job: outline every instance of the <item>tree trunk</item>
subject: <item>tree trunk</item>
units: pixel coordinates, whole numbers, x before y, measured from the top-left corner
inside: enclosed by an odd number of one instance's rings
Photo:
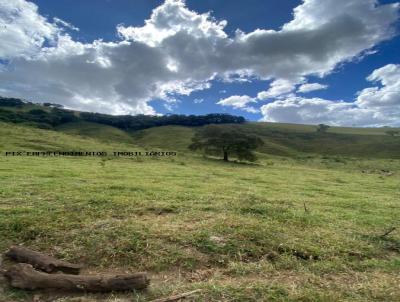
[[[226,151],[222,151],[224,152],[224,156],[223,160],[226,161],[228,161],[228,152]]]
[[[64,261],[56,259],[52,257],[26,248],[21,246],[13,246],[7,251],[5,255],[10,258],[18,262],[23,263],[27,263],[31,264],[35,268],[44,271],[48,273],[59,272],[70,274],[79,274],[81,267],[80,265],[74,264]]]
[[[149,280],[145,273],[141,273],[121,275],[92,275],[79,275],[57,274],[49,274],[37,271],[30,264],[20,263],[8,269],[5,274],[6,278],[8,278],[12,287],[29,290],[42,289],[52,289],[76,291],[101,292],[136,290],[144,289],[149,285]]]

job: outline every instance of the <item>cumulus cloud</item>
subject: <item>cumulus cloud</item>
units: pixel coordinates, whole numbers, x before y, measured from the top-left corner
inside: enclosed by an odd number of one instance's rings
[[[318,83],[307,83],[302,85],[298,88],[297,92],[302,93],[306,93],[319,90],[327,89],[328,87],[328,85],[326,85]]]
[[[231,107],[235,109],[240,109],[247,112],[252,113],[257,113],[260,111],[254,107],[247,104],[252,103],[256,103],[256,100],[246,95],[241,96],[235,95],[227,98],[221,99],[216,103],[222,106],[227,106]]]
[[[217,39],[224,39],[228,37],[223,30],[227,23],[225,20],[219,22],[211,18],[209,13],[203,14],[199,14],[186,8],[184,1],[178,0],[166,0],[164,4],[154,9],[150,18],[145,21],[145,25],[141,27],[136,27],[120,25],[117,28],[119,35],[127,40],[133,40],[144,43],[150,46],[155,46],[159,45],[166,39],[174,36],[178,33],[183,32],[196,39],[200,39],[204,38],[208,40]]]
[[[16,0],[10,1],[4,0],[0,0],[0,58],[5,60],[24,55],[28,56],[33,54],[40,50],[40,49],[46,41],[53,42],[59,30],[55,25],[48,22],[45,18],[38,14],[38,10],[35,4],[21,0]]]
[[[230,81],[249,81],[255,78],[272,81],[271,88],[258,95],[259,99],[288,96],[295,90],[296,85],[303,84],[308,75],[326,76],[339,64],[367,54],[378,43],[392,37],[394,33],[393,25],[398,18],[398,4],[378,5],[375,0],[328,0],[324,1],[306,0],[294,10],[294,19],[278,30],[259,29],[248,33],[237,30],[235,35],[229,36],[224,29],[228,21],[215,19],[208,13],[200,14],[187,8],[183,0],[167,0],[154,10],[142,27],[135,27],[121,24],[116,27],[120,38],[113,42],[94,41],[90,43],[75,42],[62,28],[74,26],[58,22],[51,23],[39,13],[35,4],[21,0],[10,1],[0,0],[0,24],[5,25],[0,32],[0,59],[11,61],[0,69],[1,92],[6,94],[44,101],[54,101],[72,108],[117,114],[122,113],[156,114],[149,102],[154,99],[172,100],[178,94],[188,95],[194,91],[209,88],[213,80]],[[245,110],[254,110],[244,105]]]
[[[276,98],[284,96],[286,96],[294,90],[296,86],[296,83],[301,81],[303,80],[291,81],[293,80],[281,79],[277,79],[270,84],[270,88],[266,91],[259,92],[256,97],[260,100],[266,100],[272,98]]]
[[[332,125],[343,125],[356,126],[364,125],[367,123],[373,123],[378,124],[384,121],[386,121],[375,117],[374,111],[366,109],[359,109],[352,104],[341,101],[331,101],[318,98],[310,98],[293,97],[283,100],[279,100],[265,105],[261,107],[261,111],[264,117],[263,120],[273,122],[287,122],[305,124],[315,124],[324,123]]]
[[[223,99],[216,103],[223,106],[231,106],[237,109],[238,108],[245,108],[248,103],[255,102],[255,100],[250,97],[246,95],[240,96],[236,95]]]
[[[367,88],[361,91],[358,96],[356,103],[359,106],[363,108],[386,107],[400,107],[400,65],[390,64],[376,70],[366,79],[372,82],[380,83],[383,87],[373,87]],[[400,114],[399,117],[400,120]]]
[[[261,107],[264,121],[282,122],[282,121],[295,123],[312,124],[325,123],[333,125],[360,126],[382,126],[387,125],[396,126],[400,126],[400,65],[389,64],[372,72],[367,80],[381,83],[382,87],[373,87],[367,88],[361,91],[356,99],[351,102],[338,101],[334,101],[317,98],[312,98],[292,97],[282,100],[272,102]]]

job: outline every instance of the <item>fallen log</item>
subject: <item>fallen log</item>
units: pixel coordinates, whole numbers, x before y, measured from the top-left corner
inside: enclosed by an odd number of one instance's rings
[[[81,265],[73,264],[65,261],[59,260],[55,258],[29,249],[21,246],[13,246],[4,254],[17,262],[31,264],[35,268],[44,271],[48,273],[61,272],[69,274],[79,274],[80,270],[82,267]]]
[[[9,281],[12,287],[29,290],[42,289],[52,289],[72,291],[103,292],[117,291],[138,290],[145,289],[149,284],[149,280],[145,273],[140,273],[121,275],[79,275],[57,274],[49,274],[35,270],[31,264],[19,263],[6,271],[5,276]]]

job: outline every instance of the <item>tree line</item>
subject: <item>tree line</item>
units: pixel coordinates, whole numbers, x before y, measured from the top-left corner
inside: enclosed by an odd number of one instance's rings
[[[138,115],[132,116],[128,115],[120,116],[113,116],[104,114],[83,112],[79,114],[79,115],[82,120],[92,122],[104,124],[119,128],[125,130],[137,130],[160,126],[172,125],[189,126],[201,126],[209,124],[224,124],[231,123],[235,124],[244,123],[245,119],[240,116],[234,116],[227,114],[218,114],[196,115],[178,115],[176,114],[160,116]]]
[[[40,105],[27,102],[14,98],[6,98],[0,97],[0,121],[17,123],[34,124],[41,128],[51,128],[65,123],[77,121],[85,121],[108,125],[125,130],[139,130],[153,127],[170,125],[191,126],[202,126],[210,124],[238,124],[246,122],[243,117],[226,114],[188,115],[181,115],[175,114],[159,116],[142,115],[124,115],[116,116],[105,114],[86,112],[79,112],[63,109],[61,105],[53,103],[45,103]],[[22,110],[24,106],[35,105],[33,110]]]

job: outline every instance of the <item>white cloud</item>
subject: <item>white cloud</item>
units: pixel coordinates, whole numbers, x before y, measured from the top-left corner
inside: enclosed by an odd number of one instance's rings
[[[200,98],[197,98],[193,100],[193,103],[198,104],[200,104],[204,102],[204,99]]]
[[[243,110],[250,113],[255,113],[253,114],[258,113],[260,112],[260,110],[255,108],[256,107],[251,106],[247,106],[247,107],[242,108]]]
[[[136,27],[120,25],[117,28],[119,35],[127,40],[132,40],[145,43],[150,46],[158,46],[166,39],[180,33],[184,32],[193,38],[198,39],[224,39],[228,37],[223,30],[227,23],[225,20],[218,22],[210,17],[209,13],[203,14],[199,14],[186,8],[185,4],[183,0],[166,0],[164,4],[153,10],[150,19],[146,20],[144,27]]]
[[[274,98],[279,97],[286,96],[292,92],[295,88],[297,83],[303,81],[303,79],[291,80],[283,79],[279,79],[272,82],[269,89],[267,91],[263,91],[258,93],[257,98],[260,100],[266,100],[270,98]]]
[[[246,95],[240,96],[236,95],[223,99],[222,99],[216,103],[223,106],[230,106],[236,109],[241,108],[245,108],[248,103],[251,103],[256,101],[250,97]]]
[[[319,90],[327,89],[328,87],[328,85],[326,85],[318,83],[307,83],[302,85],[298,88],[297,92],[302,93],[306,93]]]
[[[238,96],[239,95],[235,95],[224,99],[222,99],[216,103],[222,106],[227,106],[231,107],[235,109],[240,109],[250,113],[256,113],[260,111],[252,106],[248,106],[248,104],[257,102],[256,101],[256,100],[246,95]]]
[[[272,102],[261,107],[264,121],[301,123],[306,124],[312,124],[325,123],[333,125],[360,126],[382,126],[387,125],[396,126],[400,126],[400,65],[390,64],[375,70],[367,79],[371,81],[379,81],[384,87],[373,87],[362,90],[354,102],[334,101],[317,98],[312,98],[292,97],[282,100]]]
[[[72,25],[72,24],[61,19],[56,17],[53,18],[54,23],[65,27],[71,30],[75,31],[79,31],[79,28],[76,27]]]
[[[0,59],[10,59],[24,55],[31,55],[40,50],[40,49],[46,41],[53,42],[56,37],[59,30],[56,26],[48,22],[45,18],[38,14],[37,7],[35,4],[21,0],[16,0],[10,1],[4,0],[0,0]]]
[[[305,124],[315,124],[324,123],[332,125],[355,125],[359,126],[372,121],[379,123],[383,120],[377,120],[374,116],[374,112],[370,110],[362,110],[355,108],[353,104],[340,101],[331,101],[318,98],[312,98],[310,99],[298,97],[292,97],[287,99],[272,102],[261,107],[261,111],[264,117],[263,120],[273,122],[285,122]]]
[[[400,65],[390,64],[376,70],[366,79],[372,82],[380,82],[382,86],[381,88],[377,87],[366,88],[359,93],[356,103],[359,106],[363,108],[386,107],[396,107],[400,108]],[[398,118],[400,121],[400,114]]]
[[[188,9],[182,0],[166,0],[164,4],[156,8],[142,27],[119,25],[117,29],[121,39],[114,42],[95,41],[91,43],[81,43],[73,40],[63,29],[68,24],[60,22],[51,23],[39,14],[35,4],[21,0],[0,0],[0,24],[7,25],[0,33],[0,59],[11,60],[7,66],[0,68],[0,88],[5,94],[43,101],[54,101],[72,108],[110,113],[136,113],[155,114],[154,109],[147,103],[153,99],[172,99],[177,94],[189,95],[192,91],[210,88],[210,81],[217,79],[239,81],[248,81],[255,78],[273,81],[269,91],[259,94],[260,99],[289,96],[298,84],[302,84],[309,75],[323,76],[331,72],[337,65],[371,52],[372,48],[380,42],[393,36],[394,30],[392,26],[398,18],[398,4],[377,5],[375,0],[328,0],[324,1],[308,0],[295,9],[294,19],[278,31],[261,29],[248,33],[237,31],[234,36],[228,36],[224,30],[227,22],[213,19],[209,13],[200,14]]]

